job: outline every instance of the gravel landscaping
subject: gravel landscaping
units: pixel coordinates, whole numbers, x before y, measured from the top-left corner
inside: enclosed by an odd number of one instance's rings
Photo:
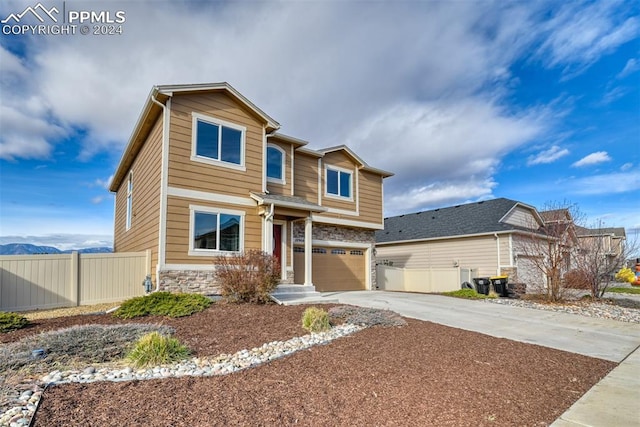
[[[336,339],[327,345],[301,346],[298,351],[272,358],[268,363],[256,359],[255,367],[224,375],[171,377],[161,368],[149,371],[159,379],[124,381],[139,373],[123,366],[117,367],[121,381],[61,384],[49,387],[44,394],[34,421],[35,426],[78,425],[106,426],[117,425],[192,426],[240,424],[259,425],[285,424],[326,425],[548,425],[614,367],[614,363],[542,347],[505,340],[416,320],[407,320],[408,325],[400,327],[371,327]],[[308,334],[301,328],[300,320],[305,307],[261,306],[216,304],[203,312],[180,319],[146,318],[123,321],[108,315],[83,315],[36,321],[26,329],[0,335],[0,341],[11,342],[28,335],[78,324],[160,323],[176,330],[175,336],[192,349],[195,358],[175,369],[189,372],[218,363],[222,368],[225,354],[235,364],[271,350],[260,350],[264,344],[290,342]],[[37,401],[38,390],[26,380],[21,384],[13,377],[13,386],[26,405]],[[95,377],[103,367],[93,366],[77,372],[77,379]]]

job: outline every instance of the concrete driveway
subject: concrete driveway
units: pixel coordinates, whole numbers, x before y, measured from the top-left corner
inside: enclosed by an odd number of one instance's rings
[[[435,295],[377,291],[323,292],[323,296],[338,299],[340,303],[392,310],[404,316],[517,341],[544,346],[617,362],[621,362],[640,345],[640,325],[606,319],[592,318],[572,314],[531,309]]]
[[[566,313],[545,311],[435,295],[402,293],[378,291],[352,291],[354,292],[325,293],[323,297],[338,299],[340,303],[392,310],[404,316],[517,341],[545,346],[621,363],[577,401],[553,423],[550,427],[581,427],[640,426],[640,410],[637,404],[637,393],[640,388],[640,325],[606,319],[592,318]]]

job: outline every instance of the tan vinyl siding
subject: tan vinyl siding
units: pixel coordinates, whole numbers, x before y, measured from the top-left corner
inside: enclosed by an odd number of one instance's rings
[[[291,191],[292,184],[291,181],[291,167],[292,163],[291,154],[291,145],[278,142],[274,142],[273,140],[269,142],[269,144],[277,146],[284,151],[284,161],[285,165],[284,170],[284,178],[285,183],[281,184],[272,182],[267,182],[267,187],[270,194],[290,196],[292,194]]]
[[[537,229],[538,227],[537,221],[530,210],[521,207],[517,207],[508,214],[503,221],[505,223],[516,226],[528,228],[533,228]]]
[[[318,161],[317,157],[311,156],[296,152],[294,162],[294,196],[301,197],[311,202],[316,203],[318,202],[318,179],[319,181]]]
[[[375,259],[379,262],[386,260],[393,261],[393,267],[408,268],[453,267],[455,260],[461,268],[467,268],[478,269],[479,276],[494,276],[498,270],[498,262],[495,237],[491,236],[475,237],[426,242],[408,243],[393,245],[376,245],[377,254]],[[508,245],[508,236],[500,236],[501,246]],[[503,249],[501,256],[507,256]],[[500,264],[504,264],[502,258]]]
[[[189,205],[194,205],[221,209],[225,209],[245,212],[244,221],[244,250],[261,249],[261,219],[257,214],[257,208],[221,203],[213,203],[200,200],[169,196],[167,202],[167,237],[166,264],[211,264],[215,257],[197,256],[189,256],[190,216]]]
[[[379,175],[364,171],[359,171],[359,210],[360,216],[359,220],[369,222],[383,224],[383,219],[382,184],[383,178]]]
[[[243,196],[248,196],[250,191],[261,191],[262,185],[263,131],[262,124],[250,113],[226,94],[220,93],[203,95],[176,95],[172,98],[168,181],[168,185],[193,190]],[[244,165],[247,171],[238,170],[191,160],[192,146],[192,112],[198,113],[245,127]]]
[[[159,222],[160,216],[160,196],[162,141],[162,129],[163,123],[161,115],[157,120],[146,141],[132,164],[133,180],[131,228],[126,231],[126,215],[128,174],[121,184],[116,194],[116,203],[114,223],[114,252],[137,252],[147,250],[152,250],[152,267],[158,263]],[[155,282],[155,267],[152,274]]]

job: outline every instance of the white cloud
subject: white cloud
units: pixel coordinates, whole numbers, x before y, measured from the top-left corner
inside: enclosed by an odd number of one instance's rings
[[[610,161],[612,160],[606,151],[598,151],[600,152],[595,152],[588,155],[579,160],[572,164],[572,167],[582,167]]]
[[[511,74],[512,64],[530,53],[529,48],[545,38],[541,52],[550,58],[548,65],[589,64],[633,34],[638,23],[633,19],[619,21],[608,4],[588,7],[572,25],[572,10],[567,6],[545,23],[542,4],[475,2],[372,2],[365,7],[356,2],[196,2],[119,2],[128,14],[123,36],[41,37],[27,40],[27,60],[13,56],[3,69],[20,86],[3,86],[1,104],[12,116],[13,131],[5,133],[4,113],[0,157],[11,159],[49,156],[56,141],[80,129],[84,132],[82,159],[104,151],[119,154],[126,143],[152,84],[228,81],[283,125],[283,132],[311,141],[311,148],[348,143],[372,165],[399,173],[384,186],[388,207],[440,205],[459,200],[489,197],[497,184],[493,176],[505,155],[544,134],[562,114],[563,105],[512,107],[507,103],[508,87],[519,83]],[[597,17],[592,34],[586,24],[589,16]],[[117,3],[97,2],[105,10]],[[60,230],[69,230],[71,224],[59,223]],[[559,155],[562,151],[546,152],[547,158]],[[93,184],[103,186],[109,183],[101,178]],[[577,33],[565,32],[564,26],[571,26]]]
[[[634,16],[623,18],[620,12],[625,5],[622,1],[606,1],[604,2],[595,2],[589,5],[579,2],[573,2],[565,3],[558,13],[548,21],[542,24],[542,31],[547,32],[548,36],[538,51],[538,57],[542,59],[548,67],[565,66],[565,74],[577,74],[595,62],[602,56],[611,52],[619,46],[633,39],[640,31],[640,20]]]
[[[640,187],[640,171],[627,172],[596,175],[575,179],[567,183],[570,192],[575,194],[586,195],[596,195],[603,194],[607,195],[631,192],[636,192]]]
[[[114,177],[112,173],[107,179],[97,178],[91,185],[91,187],[96,186],[100,187],[106,190],[108,190]]]
[[[388,195],[404,198],[406,207],[423,207],[446,204],[450,200],[463,198],[476,198],[488,196],[496,185],[492,177],[503,156],[541,133],[543,128],[534,117],[515,117],[507,115],[495,106],[481,100],[471,98],[451,104],[442,102],[402,104],[389,108],[357,125],[345,141],[369,163],[388,170],[402,172],[387,182]],[[390,209],[398,205],[393,197],[387,197],[387,205]]]
[[[92,198],[91,201],[92,204],[99,204],[104,200],[104,196],[96,196]]]
[[[569,149],[563,149],[556,144],[548,149],[541,152],[533,156],[530,156],[527,160],[527,165],[532,166],[530,165],[545,164],[552,163],[561,158],[569,154]]]
[[[628,163],[623,164],[620,168],[621,171],[627,171],[634,167],[633,163],[628,162]]]
[[[637,71],[640,70],[640,61],[634,58],[630,58],[627,62],[624,67],[616,77],[620,79],[624,78],[631,74],[632,74]]]

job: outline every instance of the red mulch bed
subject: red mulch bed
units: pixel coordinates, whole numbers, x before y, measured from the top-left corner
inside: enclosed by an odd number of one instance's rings
[[[371,328],[322,346],[317,346],[255,368],[220,377],[168,379],[117,383],[71,384],[50,387],[45,393],[35,420],[34,426],[90,425],[97,426],[147,425],[154,426],[270,425],[366,425],[535,426],[548,425],[613,368],[615,363],[538,346],[506,340],[426,322],[409,319],[406,327]],[[202,313],[182,319],[146,318],[135,321],[161,323],[177,328],[176,336],[201,356],[228,353],[304,334],[300,321],[304,307],[233,305],[216,304]],[[71,317],[39,321],[31,328],[0,336],[5,342],[28,334],[83,323],[126,323],[106,315]]]

